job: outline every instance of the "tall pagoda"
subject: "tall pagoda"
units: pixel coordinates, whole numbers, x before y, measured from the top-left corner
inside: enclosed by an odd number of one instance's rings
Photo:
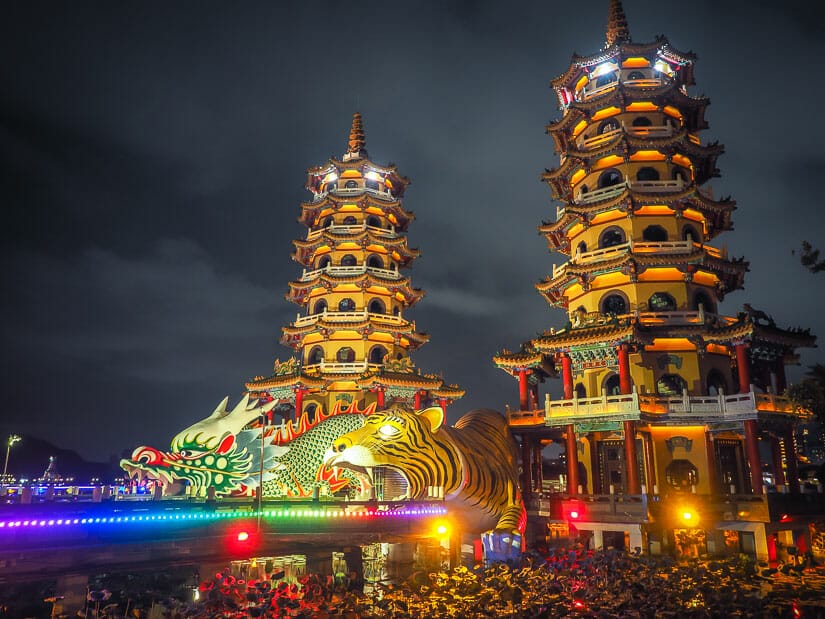
[[[814,346],[815,338],[807,331],[779,328],[770,316],[747,305],[735,317],[719,313],[719,304],[727,294],[742,288],[748,262],[729,256],[716,237],[731,229],[732,199],[715,197],[707,182],[718,175],[717,162],[724,146],[701,140],[709,99],[688,92],[694,81],[694,54],[678,51],[662,36],[649,43],[634,43],[620,0],[610,0],[605,47],[593,56],[574,56],[565,73],[551,81],[562,115],[546,127],[561,162],[542,176],[559,205],[555,219],[538,227],[551,249],[566,259],[535,287],[551,306],[566,310],[569,321],[522,344],[519,352],[501,351],[493,362],[519,380],[519,410],[509,411],[510,426],[521,436],[525,496],[540,496],[543,489],[541,447],[552,440],[566,444],[566,497],[617,495],[644,497],[650,494],[681,500],[690,495],[762,494],[764,485],[799,492],[793,429],[798,416],[783,394],[786,388],[785,365],[797,362],[796,347]],[[645,508],[632,525],[620,525],[583,507],[571,511],[589,522],[576,523],[579,530],[592,531],[597,547],[609,531],[629,534],[629,547],[668,543],[667,535],[649,524],[657,516]],[[549,378],[562,378],[562,399],[539,402],[538,386]],[[718,508],[715,520],[737,520],[728,510]]]
[[[379,410],[394,404],[416,410],[432,403],[444,407],[464,395],[464,391],[434,375],[419,372],[409,355],[429,340],[427,334],[417,331],[415,323],[405,318],[403,314],[423,297],[423,291],[413,287],[405,272],[420,253],[407,245],[406,232],[415,215],[403,207],[402,198],[409,182],[393,165],[381,166],[368,159],[361,114],[353,115],[347,150],[340,159],[332,158],[325,164],[308,170],[306,187],[313,197],[302,204],[299,222],[308,228],[305,238],[294,241],[293,259],[304,267],[300,277],[290,283],[286,298],[303,309],[293,322],[282,329],[281,343],[293,349],[296,355],[283,362],[276,360],[272,376],[255,378],[245,385],[249,392],[294,408],[296,419],[303,413],[328,412],[339,402],[346,408],[356,404],[361,411],[374,403]]]

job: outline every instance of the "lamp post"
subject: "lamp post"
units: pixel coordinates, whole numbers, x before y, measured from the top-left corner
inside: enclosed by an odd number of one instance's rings
[[[12,434],[8,436],[7,443],[7,448],[5,458],[3,473],[1,478],[3,483],[6,483],[6,478],[8,466],[9,457],[11,448],[14,444],[22,440],[21,436]]]

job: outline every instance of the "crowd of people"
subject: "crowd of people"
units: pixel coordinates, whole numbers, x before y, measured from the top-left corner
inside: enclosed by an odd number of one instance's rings
[[[573,617],[622,618],[786,617],[825,618],[825,573],[815,568],[790,572],[772,571],[768,574],[749,561],[736,559],[677,562],[668,558],[638,556],[614,550],[595,552],[576,548],[552,551],[548,556],[528,555],[517,568],[502,564],[491,567],[457,568],[449,572],[417,573],[401,584],[378,584],[366,595],[357,579],[336,580],[309,574],[292,583],[235,579],[227,570],[200,584],[199,601],[172,610],[171,619],[201,618],[282,617],[314,618],[345,617],[349,619],[439,617],[483,618],[492,617]]]

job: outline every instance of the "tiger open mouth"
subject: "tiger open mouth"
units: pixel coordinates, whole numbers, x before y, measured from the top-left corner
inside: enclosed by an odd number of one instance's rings
[[[377,498],[387,501],[396,500],[402,500],[408,498],[410,483],[401,470],[389,465],[378,465],[371,467],[367,467],[349,462],[343,459],[328,462],[328,465],[334,468],[351,472],[359,483],[359,494],[364,497],[374,497],[373,490],[376,490]]]

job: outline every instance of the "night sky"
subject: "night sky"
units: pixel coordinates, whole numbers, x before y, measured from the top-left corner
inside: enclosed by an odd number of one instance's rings
[[[543,126],[560,115],[547,82],[564,71],[573,52],[593,53],[603,45],[608,2],[544,2],[530,2],[74,3],[15,3],[4,6],[1,28],[0,138],[2,209],[2,397],[0,431],[35,435],[98,460],[145,443],[165,449],[176,432],[207,415],[226,394],[237,400],[248,377],[270,374],[273,360],[291,353],[277,343],[281,328],[300,310],[282,297],[301,267],[290,259],[291,241],[307,232],[296,223],[307,169],[345,151],[352,112],[363,113],[368,149],[376,164],[394,163],[412,180],[404,205],[418,216],[409,229],[409,243],[423,252],[411,271],[413,284],[428,295],[407,314],[432,340],[413,356],[417,366],[465,386],[469,394],[450,408],[452,420],[473,407],[497,408],[517,401],[516,383],[492,364],[491,355],[565,321],[532,287],[565,257],[550,254],[535,228],[557,208],[538,175],[559,163]],[[693,93],[711,97],[705,141],[718,139],[727,146],[713,194],[737,199],[733,231],[716,241],[752,263],[745,290],[727,297],[721,309],[734,315],[746,301],[774,316],[780,326],[805,326],[825,337],[825,275],[810,275],[792,254],[803,238],[824,247],[825,123],[822,119],[824,38],[817,3],[801,0],[767,3],[721,1],[684,3],[625,0],[632,38],[643,43],[663,32],[677,49],[699,54]],[[791,380],[824,355],[816,349],[802,352],[802,366],[790,372]]]

